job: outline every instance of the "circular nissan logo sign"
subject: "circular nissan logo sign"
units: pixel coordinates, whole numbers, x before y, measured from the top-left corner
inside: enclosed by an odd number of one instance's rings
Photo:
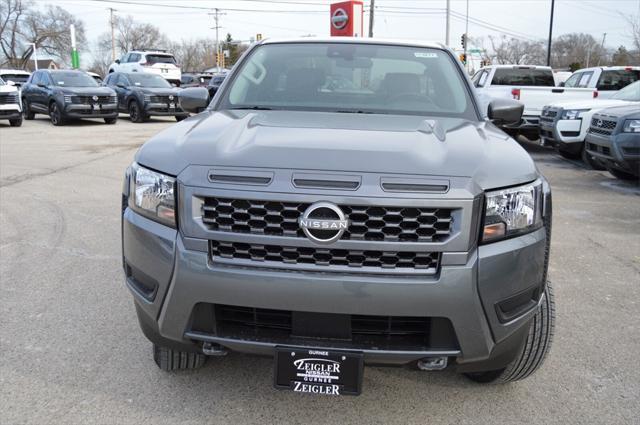
[[[331,243],[339,240],[348,227],[349,223],[341,209],[336,205],[329,202],[318,202],[309,206],[302,215],[299,220],[299,224],[306,236],[313,241],[319,243]]]
[[[349,18],[347,12],[341,8],[337,8],[334,12],[331,18],[331,23],[334,28],[340,30],[345,28],[348,22]]]

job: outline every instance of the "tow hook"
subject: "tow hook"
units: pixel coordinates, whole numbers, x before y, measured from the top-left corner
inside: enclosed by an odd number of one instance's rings
[[[448,363],[448,357],[428,357],[418,360],[417,365],[418,369],[425,371],[429,371],[442,370],[446,368]]]
[[[208,356],[223,356],[227,355],[228,352],[226,348],[222,347],[221,345],[210,342],[204,342],[202,348],[203,354],[207,355]]]

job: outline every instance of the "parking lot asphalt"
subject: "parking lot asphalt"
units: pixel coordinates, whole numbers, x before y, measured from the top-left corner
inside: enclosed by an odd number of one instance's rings
[[[366,368],[362,396],[337,398],[296,394],[272,389],[272,360],[236,354],[210,360],[202,370],[174,373],[161,372],[152,361],[151,345],[140,332],[131,298],[124,285],[120,248],[120,196],[123,173],[137,149],[147,138],[176,121],[160,118],[140,125],[121,118],[116,125],[88,121],[55,128],[42,116],[16,129],[0,124],[0,423],[120,424],[133,423],[347,423],[480,424],[513,423],[612,424],[640,423],[640,187],[614,179],[606,172],[588,170],[534,144],[524,144],[553,186],[554,212],[550,278],[556,290],[557,326],[551,353],[541,370],[524,381],[502,386],[481,386],[451,372],[424,372],[401,368]]]

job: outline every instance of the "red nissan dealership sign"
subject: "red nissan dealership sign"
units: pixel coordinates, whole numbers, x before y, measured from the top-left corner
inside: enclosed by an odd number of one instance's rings
[[[343,2],[331,4],[330,11],[330,22],[331,36],[338,36],[363,37],[363,2],[360,0],[352,0]]]

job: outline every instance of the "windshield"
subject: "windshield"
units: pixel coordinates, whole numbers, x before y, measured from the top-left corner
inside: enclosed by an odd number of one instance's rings
[[[176,64],[175,58],[173,56],[167,55],[155,55],[149,54],[147,55],[146,56],[146,61],[148,64],[163,63],[172,64]]]
[[[171,88],[171,86],[164,78],[157,75],[145,73],[139,73],[135,74],[127,74],[127,77],[133,86],[153,88]]]
[[[27,81],[29,77],[29,75],[19,74],[3,74],[2,77],[5,81],[13,81],[17,83],[23,83]]]
[[[631,84],[620,90],[612,96],[612,99],[622,100],[629,101],[640,101],[640,81]]]
[[[284,43],[263,45],[256,48],[238,71],[232,76],[233,80],[221,101],[220,109],[274,109],[364,113],[377,113],[477,118],[466,84],[459,69],[449,54],[442,50],[417,47],[340,43]]]
[[[497,68],[491,83],[491,85],[524,86],[555,86],[555,82],[553,74],[551,70],[527,68]]]
[[[51,76],[54,85],[64,87],[97,87],[98,85],[94,79],[86,73],[80,72],[61,72],[52,72]]]

